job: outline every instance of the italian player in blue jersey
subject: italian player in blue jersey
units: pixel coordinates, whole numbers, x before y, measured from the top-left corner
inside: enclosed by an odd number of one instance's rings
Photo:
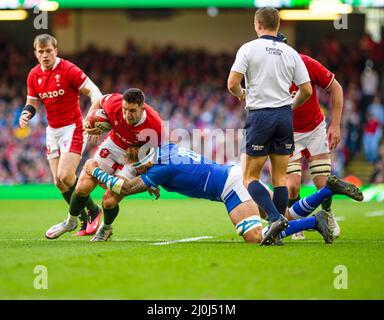
[[[218,164],[190,150],[180,147],[175,144],[169,144],[156,149],[151,149],[147,155],[140,156],[140,149],[135,147],[130,148],[127,153],[127,162],[131,164],[137,172],[138,176],[130,180],[125,180],[109,175],[98,167],[97,162],[93,160],[88,160],[85,166],[85,170],[88,174],[92,175],[107,187],[118,194],[129,195],[151,190],[159,197],[158,187],[162,186],[165,190],[182,194],[194,198],[202,198],[224,203],[230,218],[237,230],[238,234],[242,236],[246,242],[262,243],[268,227],[263,229],[260,214],[265,217],[265,213],[261,211],[253,200],[244,186],[241,168],[237,166],[224,165]],[[328,185],[311,196],[303,199],[287,211],[286,215],[290,219],[298,219],[289,221],[288,228],[280,233],[280,239],[302,230],[317,230],[323,237],[325,242],[330,244],[333,240],[332,233],[328,225],[328,217],[326,211],[320,211],[313,216],[307,217],[327,197],[337,194],[343,194],[361,202],[362,194],[356,187],[331,176],[328,181]],[[92,241],[106,241],[112,235],[112,225],[106,225],[102,223]],[[68,220],[77,218],[69,215]]]

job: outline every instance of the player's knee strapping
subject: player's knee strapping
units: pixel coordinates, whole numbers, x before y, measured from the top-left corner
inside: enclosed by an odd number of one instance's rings
[[[236,225],[237,233],[241,236],[245,235],[248,232],[254,229],[262,226],[261,220],[259,216],[255,215],[253,215],[242,220],[238,223]]]
[[[301,170],[301,164],[299,163],[293,162],[288,164],[287,173],[287,175],[292,174],[296,174],[300,176],[302,175]]]
[[[329,176],[331,173],[331,160],[329,159],[323,159],[319,160],[314,160],[309,163],[309,167],[310,173],[312,177],[313,178],[317,176]]]

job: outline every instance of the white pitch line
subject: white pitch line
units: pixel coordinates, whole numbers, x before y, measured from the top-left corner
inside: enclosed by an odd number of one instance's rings
[[[373,217],[384,216],[384,211],[376,211],[367,213],[366,212],[366,216],[369,217]]]
[[[341,216],[336,216],[335,219],[337,221],[344,221],[345,219],[345,217]]]
[[[191,242],[198,241],[204,239],[210,239],[214,237],[210,236],[201,236],[199,237],[188,238],[177,240],[168,241],[158,242],[152,243],[152,245],[165,245],[177,243]]]
[[[37,239],[32,239],[12,238],[0,238],[0,241],[21,241],[19,242],[26,241],[41,241],[53,243],[56,242],[87,242],[87,240],[85,239],[72,239],[68,238],[58,239],[43,239],[45,238]],[[112,242],[149,242],[156,241],[153,239],[130,239],[120,238],[118,239],[113,239]],[[158,239],[159,242],[162,239]],[[90,237],[89,240],[91,239]]]

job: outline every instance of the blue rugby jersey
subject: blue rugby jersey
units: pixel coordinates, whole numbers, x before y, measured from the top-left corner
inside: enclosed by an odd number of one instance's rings
[[[159,147],[154,165],[146,173],[141,175],[141,178],[148,187],[158,187],[160,184],[166,191],[175,192],[194,198],[202,198],[217,201],[222,201],[221,197],[231,166],[218,164],[190,150],[178,146],[174,144],[170,144]]]

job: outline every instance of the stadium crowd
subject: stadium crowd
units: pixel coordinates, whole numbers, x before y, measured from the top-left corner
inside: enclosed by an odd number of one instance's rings
[[[201,129],[204,135],[217,128],[226,129],[242,129],[245,113],[238,100],[227,93],[226,81],[230,67],[233,62],[234,53],[222,53],[212,54],[204,50],[181,50],[169,45],[163,47],[155,46],[147,53],[132,41],[127,41],[125,51],[120,55],[91,46],[84,51],[72,56],[64,56],[84,70],[99,87],[102,93],[121,92],[130,87],[139,87],[146,93],[146,102],[158,110],[163,119],[169,121],[170,130],[183,128],[183,134],[192,135],[193,129]],[[376,169],[371,182],[384,183],[384,146],[383,137],[384,115],[384,40],[376,44],[368,35],[364,35],[357,43],[346,46],[332,36],[323,39],[317,47],[301,46],[297,50],[318,60],[334,73],[344,90],[344,110],[342,120],[342,139],[337,149],[333,154],[333,168],[335,175],[344,176],[345,167],[352,158],[363,151],[367,161],[374,163]],[[43,107],[40,108],[27,129],[18,129],[18,119],[26,99],[26,79],[28,70],[37,63],[32,50],[25,52],[18,49],[0,34],[0,124],[0,184],[51,182],[51,176],[45,154],[45,129],[47,125]],[[324,112],[328,118],[331,102],[329,96],[325,91],[319,89],[318,96]],[[213,151],[213,158],[224,149],[224,140],[216,139],[210,147]],[[84,116],[90,104],[89,99],[81,97],[81,105]],[[88,158],[97,145],[89,143],[84,158]],[[224,158],[226,162],[236,162],[236,156]],[[267,167],[263,175],[268,176]]]

